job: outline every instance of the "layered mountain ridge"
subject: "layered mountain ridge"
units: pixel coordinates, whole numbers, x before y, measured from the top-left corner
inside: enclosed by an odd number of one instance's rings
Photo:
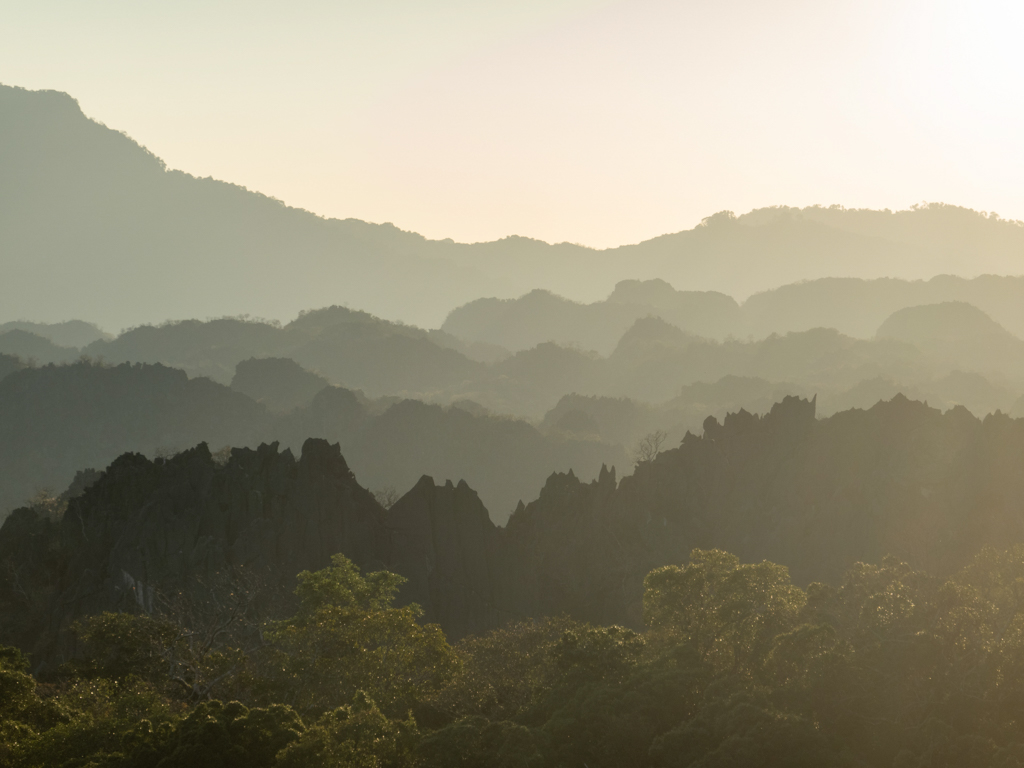
[[[57,349],[57,365],[31,367],[31,356],[0,358],[0,467],[8,480],[0,490],[0,516],[42,490],[60,490],[82,467],[102,467],[124,452],[173,452],[205,440],[215,448],[276,442],[297,451],[310,436],[340,443],[352,466],[372,489],[393,494],[412,485],[421,474],[468,481],[480,494],[496,522],[502,522],[520,500],[531,498],[552,470],[595,478],[602,464],[626,466],[636,446],[648,434],[663,430],[672,442],[700,428],[705,417],[742,409],[763,413],[786,394],[815,398],[823,416],[903,394],[946,410],[962,404],[979,416],[1000,411],[1024,416],[1024,343],[976,307],[960,301],[897,309],[871,339],[859,339],[821,328],[753,341],[704,339],[653,315],[634,320],[607,357],[549,341],[490,362],[468,356],[485,344],[386,321],[337,306],[305,313],[287,326],[236,318],[141,327],[85,346],[88,360],[71,363],[81,350],[60,347],[19,328],[0,335],[0,354],[7,339],[35,341],[34,350]]]
[[[173,454],[204,440],[217,452],[227,446],[250,446],[277,441],[297,452],[309,436],[339,441],[363,480],[376,492],[396,493],[409,487],[425,472],[444,479],[466,479],[478,488],[499,521],[503,521],[521,499],[529,499],[551,471],[574,469],[583,476],[595,476],[604,461],[626,462],[623,448],[586,436],[547,435],[523,420],[498,417],[458,404],[446,407],[397,397],[372,400],[356,391],[324,385],[307,401],[285,413],[275,412],[241,391],[158,364],[101,364],[85,361],[63,366],[18,367],[0,381],[0,477],[0,516],[41,492],[60,492],[81,468],[102,468],[126,451],[153,456]],[[241,368],[257,381],[280,384],[279,363],[261,359]],[[310,379],[294,367],[305,387]]]
[[[123,134],[87,118],[68,94],[0,86],[0,222],[7,279],[0,288],[0,299],[10,316],[52,321],[82,316],[114,329],[176,317],[212,317],[250,312],[263,317],[291,317],[305,306],[344,303],[382,315],[434,328],[450,309],[486,295],[509,299],[540,287],[579,301],[597,301],[621,280],[662,278],[687,291],[717,291],[739,297],[797,281],[836,276],[870,278],[883,274],[909,279],[929,278],[937,274],[1020,274],[1024,269],[1024,229],[1014,222],[952,206],[927,206],[902,212],[845,210],[840,208],[764,209],[737,218],[727,211],[710,217],[695,228],[612,249],[596,250],[565,243],[552,245],[520,236],[477,245],[431,240],[390,225],[323,218],[237,186],[168,169],[158,157]]]
[[[467,343],[491,343],[516,352],[546,341],[578,346],[605,354],[611,353],[622,334],[637,320],[654,315],[694,335],[721,341],[731,337],[760,340],[770,335],[809,331],[816,328],[831,328],[854,338],[871,339],[894,313],[914,307],[953,303],[969,303],[1020,338],[1024,335],[1024,277],[987,275],[970,279],[941,274],[928,280],[829,278],[803,281],[754,294],[741,303],[722,293],[678,290],[662,279],[620,281],[605,300],[584,304],[538,289],[515,299],[482,298],[451,310],[441,328]]]

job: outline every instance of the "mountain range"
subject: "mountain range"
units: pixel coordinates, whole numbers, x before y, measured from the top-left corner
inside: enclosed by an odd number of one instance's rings
[[[242,187],[169,169],[157,156],[127,136],[85,116],[69,94],[0,86],[0,255],[6,278],[0,286],[0,304],[9,318],[51,322],[84,317],[109,330],[179,318],[249,314],[272,318],[294,317],[303,307],[342,304],[426,327],[437,327],[451,309],[482,297],[515,298],[540,287],[576,301],[598,302],[621,280],[661,278],[684,291],[716,291],[739,298],[800,280],[833,277],[926,279],[938,275],[1021,274],[1024,270],[1024,228],[1019,223],[949,205],[925,205],[902,212],[814,208],[765,208],[740,216],[721,211],[692,229],[600,251],[569,243],[549,244],[516,235],[490,243],[463,244],[426,238],[391,225],[325,218]]]
[[[654,315],[692,334],[721,341],[729,338],[750,339],[830,327],[854,338],[872,338],[893,312],[918,306],[956,302],[973,305],[1018,337],[1024,337],[1024,277],[987,275],[971,279],[942,275],[926,280],[831,278],[808,280],[757,293],[741,303],[722,293],[706,291],[680,291],[661,279],[620,281],[606,299],[589,303],[576,302],[539,288],[515,299],[481,298],[451,310],[440,329],[467,342],[490,343],[516,352],[549,341],[610,354],[621,336],[638,319]]]
[[[661,432],[665,446],[679,444],[689,432],[699,433],[706,418],[743,410],[764,414],[785,395],[815,398],[820,415],[869,406],[900,394],[947,410],[961,404],[980,417],[999,411],[1024,416],[1024,343],[979,309],[962,301],[899,308],[866,340],[819,328],[748,341],[704,339],[653,315],[635,319],[607,356],[547,341],[512,354],[488,342],[461,339],[445,331],[427,331],[338,307],[306,312],[287,325],[233,318],[138,327],[113,338],[100,337],[81,348],[59,346],[45,337],[17,327],[0,334],[0,476],[0,515],[43,491],[58,492],[83,468],[101,468],[125,451],[167,455],[204,440],[216,449],[274,443],[297,451],[309,436],[340,443],[351,465],[374,491],[393,496],[412,486],[422,474],[471,483],[495,521],[502,524],[520,500],[531,498],[551,471],[573,471],[583,479],[595,477],[603,463],[628,472],[644,437]]]

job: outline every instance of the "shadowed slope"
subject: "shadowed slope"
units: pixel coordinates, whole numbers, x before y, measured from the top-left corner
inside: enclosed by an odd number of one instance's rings
[[[595,481],[583,484],[573,472],[552,474],[534,502],[519,507],[504,530],[494,528],[475,493],[464,483],[440,486],[425,478],[386,512],[355,480],[338,448],[318,439],[305,442],[300,460],[274,446],[234,451],[224,466],[216,464],[204,445],[166,461],[124,454],[55,521],[42,510],[24,509],[13,514],[0,530],[0,555],[23,581],[0,584],[0,597],[9,608],[5,633],[20,632],[22,642],[53,642],[42,627],[60,628],[82,612],[146,605],[152,594],[244,568],[264,573],[268,605],[285,594],[297,569],[322,566],[338,550],[367,568],[391,567],[410,578],[403,599],[416,600],[453,635],[479,631],[517,616],[569,615],[588,621],[639,626],[643,578],[655,567],[685,562],[692,549],[726,548],[746,561],[770,560],[788,566],[796,583],[835,582],[855,561],[879,562],[886,553],[942,576],[964,566],[982,547],[1024,542],[1020,517],[1024,502],[1024,421],[996,415],[980,421],[961,408],[945,414],[898,396],[891,401],[817,420],[814,402],[787,397],[762,418],[743,411],[705,422],[703,436],[688,435],[679,447],[660,453],[617,483],[615,471],[603,468]]]
[[[307,439],[299,459],[273,445],[233,450],[226,464],[215,463],[205,443],[164,461],[129,453],[118,458],[80,495],[72,499],[59,522],[28,508],[17,510],[0,529],[0,559],[18,574],[18,581],[0,583],[0,642],[17,642],[36,653],[36,659],[59,663],[73,648],[67,630],[76,619],[104,611],[152,612],[166,609],[171,598],[195,606],[227,599],[230,591],[249,590],[257,597],[251,607],[262,616],[279,616],[293,606],[296,573],[328,567],[332,555],[342,553],[366,571],[390,569],[408,577],[402,601],[414,598],[455,637],[497,626],[502,617],[478,597],[510,581],[492,568],[501,539],[475,494],[464,485],[438,488],[426,477],[388,515],[354,477],[336,445]]]
[[[0,514],[42,490],[59,491],[70,483],[76,471],[88,467],[103,467],[125,451],[149,453],[180,450],[204,439],[216,447],[251,444],[267,423],[265,408],[246,397],[205,379],[189,379],[184,372],[159,365],[125,364],[113,367],[79,363],[67,366],[51,366],[17,371],[0,380],[0,474],[5,479],[0,489]]]
[[[850,410],[816,422],[813,403],[789,397],[761,418],[740,410],[720,423],[709,417],[702,437],[687,436],[680,447],[662,453],[617,485],[606,477],[586,485],[570,474],[552,476],[536,501],[515,512],[506,529],[534,604],[549,614],[563,610],[588,621],[640,625],[641,580],[653,567],[684,561],[692,548],[721,548],[754,562],[766,559],[789,566],[796,582],[833,581],[855,561],[877,562],[888,553],[941,575],[963,566],[982,547],[1024,542],[1020,518],[1024,503],[1024,421],[995,415],[979,421],[961,407],[945,414],[900,396],[865,411]]]

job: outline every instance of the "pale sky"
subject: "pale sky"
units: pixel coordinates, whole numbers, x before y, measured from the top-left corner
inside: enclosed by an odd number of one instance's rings
[[[602,247],[627,243],[691,227],[710,213],[780,204],[904,208],[921,201],[949,202],[1024,220],[1024,4],[1016,0],[902,0],[847,2],[746,0],[597,2],[589,0],[290,2],[0,0],[0,83],[65,91],[77,98],[86,114],[130,135],[177,169],[238,183],[326,216],[392,223],[431,237],[477,242],[515,234]]]

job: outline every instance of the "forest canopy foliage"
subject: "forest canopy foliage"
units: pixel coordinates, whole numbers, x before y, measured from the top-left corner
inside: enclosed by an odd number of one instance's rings
[[[686,565],[660,567],[646,578],[643,602],[645,631],[588,625],[565,618],[522,621],[450,646],[436,626],[419,624],[416,607],[395,608],[392,602],[401,577],[383,571],[364,575],[341,555],[325,570],[300,574],[295,615],[261,627],[262,641],[243,650],[222,639],[210,646],[208,664],[195,669],[210,685],[184,688],[171,679],[191,628],[167,616],[101,614],[80,623],[81,655],[42,683],[30,676],[26,657],[10,647],[0,652],[1,762],[13,766],[380,766],[509,766],[909,766],[1024,765],[1020,717],[1024,690],[1024,547],[1005,551],[983,550],[969,566],[944,582],[888,557],[881,565],[856,564],[836,587],[813,583],[805,590],[793,585],[785,568],[769,562],[745,564],[723,550],[694,551]]]

